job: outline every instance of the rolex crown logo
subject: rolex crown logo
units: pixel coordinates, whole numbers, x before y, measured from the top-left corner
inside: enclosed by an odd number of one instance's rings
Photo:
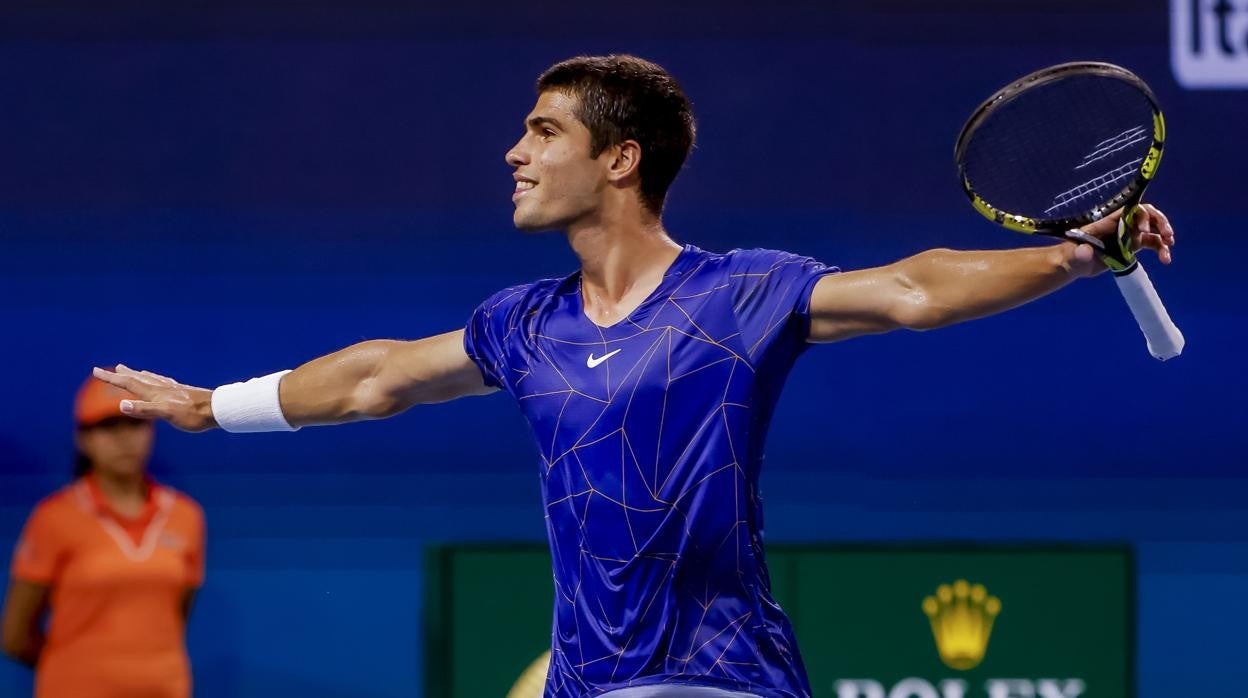
[[[965,671],[973,668],[981,663],[985,655],[994,621],[1001,609],[1001,603],[999,599],[988,594],[984,584],[971,584],[965,580],[958,580],[952,584],[941,584],[934,595],[923,599],[922,608],[929,619],[932,631],[942,662],[951,668]]]

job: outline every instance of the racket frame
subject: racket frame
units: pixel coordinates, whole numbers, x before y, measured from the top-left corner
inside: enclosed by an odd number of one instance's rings
[[[1082,61],[1056,65],[1026,75],[994,93],[975,110],[962,128],[955,145],[955,159],[960,183],[977,211],[986,218],[1011,230],[1028,234],[1038,234],[1068,239],[1067,231],[1099,220],[1121,208],[1128,208],[1123,217],[1129,216],[1157,171],[1164,150],[1165,136],[1165,122],[1155,95],[1145,82],[1133,73],[1119,66],[1101,62]],[[1000,108],[1031,89],[1076,75],[1089,75],[1120,80],[1130,84],[1146,96],[1152,110],[1153,120],[1152,143],[1135,176],[1107,202],[1088,213],[1071,217],[1048,219],[1030,217],[1005,210],[984,199],[971,184],[964,162],[965,151],[978,127]],[[1121,260],[1124,273],[1133,260]],[[1107,254],[1113,253],[1100,244],[1100,249]]]

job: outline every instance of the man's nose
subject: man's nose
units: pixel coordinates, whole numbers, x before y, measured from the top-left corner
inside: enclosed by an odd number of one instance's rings
[[[528,153],[522,148],[523,139],[513,146],[505,155],[505,159],[508,164],[513,167],[519,167],[529,163]]]

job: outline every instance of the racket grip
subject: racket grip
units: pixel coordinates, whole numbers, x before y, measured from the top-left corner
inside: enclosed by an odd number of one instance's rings
[[[1133,267],[1124,273],[1115,277],[1118,286],[1146,339],[1149,352],[1156,358],[1163,361],[1179,355],[1184,348],[1185,340],[1181,332],[1170,318],[1143,266],[1137,262]]]

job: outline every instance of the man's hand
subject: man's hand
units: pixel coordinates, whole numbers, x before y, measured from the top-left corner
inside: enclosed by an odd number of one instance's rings
[[[179,429],[190,432],[199,432],[217,427],[211,408],[211,390],[181,384],[170,378],[146,371],[137,371],[120,364],[111,371],[101,368],[92,369],[96,378],[128,391],[136,396],[137,400],[122,400],[120,406],[121,412],[128,416],[141,419],[163,419]]]
[[[1159,209],[1149,204],[1141,204],[1134,213],[1127,233],[1131,250],[1151,249],[1156,252],[1159,260],[1164,264],[1170,264],[1172,260],[1171,248],[1175,245],[1175,233],[1168,219]],[[1118,226],[1122,211],[1120,210],[1100,220],[1081,227],[1082,231],[1102,241],[1105,246],[1111,248],[1117,246]],[[1079,243],[1075,251],[1075,261],[1081,273],[1090,276],[1100,273],[1107,267],[1097,256],[1092,244]]]

